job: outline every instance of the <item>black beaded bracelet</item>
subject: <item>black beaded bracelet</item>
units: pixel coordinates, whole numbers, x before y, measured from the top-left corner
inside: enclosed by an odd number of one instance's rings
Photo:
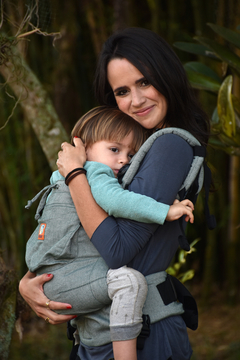
[[[76,168],[74,169],[70,172],[69,172],[65,178],[65,183],[68,187],[68,185],[72,179],[78,175],[83,174],[85,174],[86,176],[87,171],[83,168]]]

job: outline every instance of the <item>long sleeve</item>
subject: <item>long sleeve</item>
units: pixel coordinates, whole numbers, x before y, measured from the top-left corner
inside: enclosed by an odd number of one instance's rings
[[[128,264],[141,271],[145,274],[158,271],[165,269],[168,265],[178,246],[178,236],[180,233],[178,222],[165,222],[163,226],[159,226],[155,224],[147,224],[110,217],[102,222],[94,233],[91,240],[104,259],[110,267],[117,267]],[[157,139],[145,157],[138,172],[129,187],[130,192],[131,191],[149,196],[160,202],[167,204],[172,204],[183,182],[189,171],[193,157],[193,152],[191,146],[177,135],[167,134]]]
[[[85,167],[87,171],[87,177],[91,190],[93,196],[98,205],[104,209],[108,214],[113,216],[116,218],[124,218],[145,223],[154,223],[163,224],[169,210],[169,205],[158,202],[151,198],[146,196],[125,190],[121,187],[110,168],[103,164],[96,162],[86,162]]]

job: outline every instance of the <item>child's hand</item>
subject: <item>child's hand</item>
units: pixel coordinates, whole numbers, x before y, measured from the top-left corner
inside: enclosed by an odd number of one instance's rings
[[[179,200],[175,200],[173,204],[173,205],[170,206],[166,219],[168,221],[173,221],[178,219],[184,215],[186,215],[185,220],[186,222],[190,221],[192,224],[194,221],[194,216],[193,214],[194,206],[192,202],[189,200],[187,199],[180,202]]]

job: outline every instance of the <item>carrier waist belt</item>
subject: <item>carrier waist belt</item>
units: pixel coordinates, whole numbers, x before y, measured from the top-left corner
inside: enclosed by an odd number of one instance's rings
[[[170,316],[177,315],[182,315],[184,312],[183,305],[177,301],[177,297],[173,284],[172,286],[171,277],[169,277],[165,271],[164,271],[146,276],[146,278],[148,285],[148,292],[145,304],[143,308],[143,314],[150,315],[151,324]]]

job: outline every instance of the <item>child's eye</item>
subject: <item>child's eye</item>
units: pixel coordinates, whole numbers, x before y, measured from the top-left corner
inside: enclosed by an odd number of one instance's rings
[[[129,154],[128,156],[131,160],[133,158],[134,154]]]
[[[115,153],[119,151],[116,147],[111,147],[111,149],[110,150]]]

